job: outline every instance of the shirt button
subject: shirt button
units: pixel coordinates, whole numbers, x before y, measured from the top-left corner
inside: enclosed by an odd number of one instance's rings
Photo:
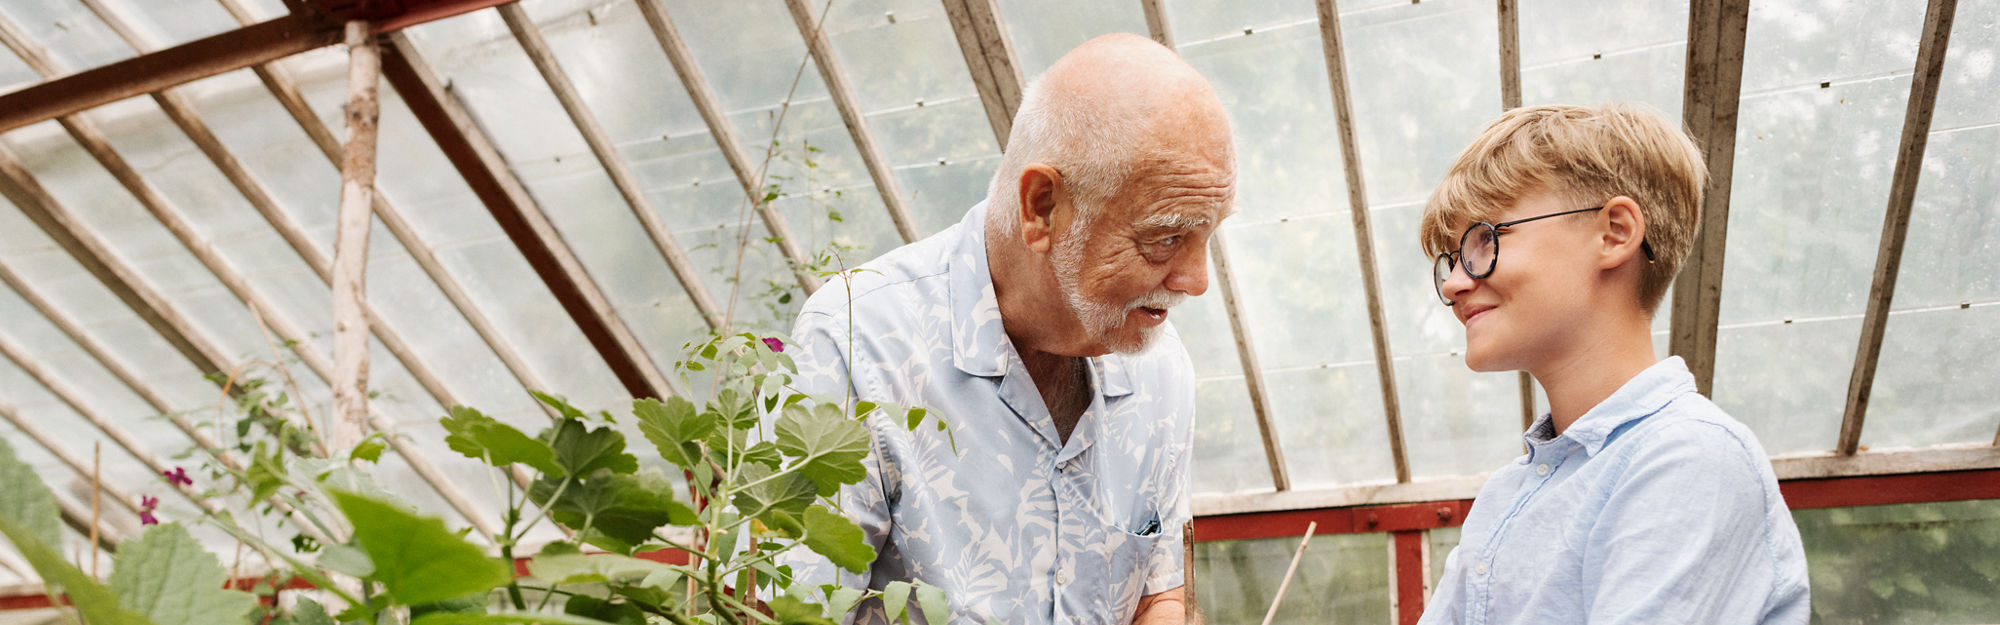
[[[1477,562],[1474,568],[1476,574],[1481,576],[1488,574],[1488,565],[1484,562]]]
[[[1536,470],[1537,476],[1547,476],[1551,471],[1551,466],[1545,463],[1537,466]]]
[[[1058,585],[1067,585],[1071,582],[1069,572],[1066,570],[1061,570],[1057,572],[1056,581]]]

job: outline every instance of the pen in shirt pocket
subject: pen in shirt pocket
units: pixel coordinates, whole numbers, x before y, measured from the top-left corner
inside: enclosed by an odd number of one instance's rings
[[[1156,517],[1151,520],[1138,531],[1134,534],[1142,536],[1150,536],[1159,534],[1161,529],[1160,521]]]

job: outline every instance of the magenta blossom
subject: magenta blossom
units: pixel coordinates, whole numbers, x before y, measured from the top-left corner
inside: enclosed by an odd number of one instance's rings
[[[142,496],[141,507],[139,514],[140,522],[144,525],[156,525],[160,522],[152,513],[157,507],[159,502],[157,498],[150,496]]]
[[[187,474],[184,468],[180,467],[176,467],[170,471],[163,471],[162,474],[173,486],[192,486],[194,482]]]
[[[768,337],[761,339],[773,352],[780,353],[784,351],[785,344],[779,339],[771,337]]]

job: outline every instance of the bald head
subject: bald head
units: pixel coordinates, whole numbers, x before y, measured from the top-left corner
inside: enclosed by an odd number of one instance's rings
[[[990,206],[1009,206],[1019,202],[1018,187],[1023,171],[1035,162],[1048,165],[1060,172],[1069,195],[1075,199],[1083,220],[1121,190],[1141,162],[1200,158],[1233,172],[1234,158],[1226,115],[1209,82],[1173,51],[1147,38],[1130,34],[1113,34],[1092,39],[1064,56],[1027,89],[1012,125],[1005,156],[989,191]],[[1004,232],[1013,232],[1012,224],[995,223]],[[1012,211],[991,211],[996,216]]]

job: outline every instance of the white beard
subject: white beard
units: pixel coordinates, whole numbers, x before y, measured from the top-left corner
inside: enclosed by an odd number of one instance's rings
[[[1051,257],[1059,287],[1065,301],[1086,334],[1117,354],[1134,354],[1144,351],[1163,328],[1164,324],[1143,328],[1136,336],[1129,339],[1119,336],[1115,331],[1123,326],[1130,311],[1142,307],[1166,310],[1180,303],[1186,295],[1160,288],[1123,305],[1098,301],[1085,297],[1079,285],[1083,252],[1088,237],[1084,222],[1078,222],[1066,240],[1055,245]]]

